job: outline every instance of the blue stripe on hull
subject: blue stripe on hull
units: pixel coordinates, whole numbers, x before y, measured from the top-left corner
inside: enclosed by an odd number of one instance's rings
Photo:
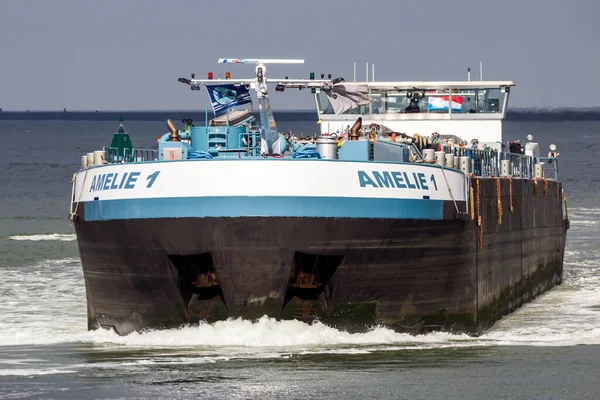
[[[222,197],[193,197],[102,200],[84,203],[85,221],[127,219],[198,217],[239,217],[254,216],[277,217],[323,217],[346,218],[381,218],[404,219],[443,219],[443,201],[426,199],[391,199],[324,197],[262,197],[234,196]]]

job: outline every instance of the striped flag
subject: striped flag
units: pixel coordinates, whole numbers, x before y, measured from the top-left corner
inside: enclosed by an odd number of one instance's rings
[[[213,109],[215,116],[234,106],[251,103],[252,99],[248,89],[244,86],[238,86],[231,84],[223,84],[219,85],[205,85],[212,104]]]
[[[451,105],[452,111],[460,112],[462,108],[463,100],[463,96],[451,96],[451,100],[449,96],[429,96],[428,105],[428,111],[448,111]]]

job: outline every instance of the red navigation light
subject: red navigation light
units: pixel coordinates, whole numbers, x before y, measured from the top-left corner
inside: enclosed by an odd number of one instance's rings
[[[212,72],[208,72],[208,79],[211,80],[213,79],[213,74]]]
[[[225,78],[228,79],[232,78],[231,77],[231,76],[230,72],[226,72],[225,74]]]

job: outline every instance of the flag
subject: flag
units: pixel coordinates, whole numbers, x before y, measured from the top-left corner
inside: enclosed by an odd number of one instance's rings
[[[368,88],[364,85],[349,83],[334,84],[330,89],[325,91],[337,116],[350,109],[363,105],[369,104],[372,100],[368,94]]]
[[[251,103],[252,99],[248,89],[244,86],[237,86],[233,84],[222,84],[220,85],[205,85],[210,99],[215,116],[234,106]]]
[[[452,111],[461,112],[463,100],[462,96],[451,96],[451,101],[449,96],[429,96],[428,105],[428,111],[448,111],[451,105]]]

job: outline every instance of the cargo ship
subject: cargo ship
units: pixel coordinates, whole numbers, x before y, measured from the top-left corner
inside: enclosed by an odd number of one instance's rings
[[[277,319],[316,320],[347,331],[365,331],[377,325],[415,334],[436,330],[479,334],[505,315],[562,281],[563,261],[568,222],[555,145],[545,157],[533,140],[503,144],[502,127],[513,82],[471,81],[427,82],[349,82],[311,73],[309,79],[267,78],[267,64],[297,64],[303,60],[219,59],[220,63],[248,64],[256,66],[250,79],[233,79],[228,71],[223,79],[214,79],[211,71],[206,79],[182,78],[178,80],[196,92],[205,86],[215,116],[196,127],[193,120],[183,120],[181,130],[170,120],[155,149],[135,149],[122,123],[113,137],[111,145],[83,155],[80,169],[74,174],[69,216],[75,228],[85,281],[89,329],[109,328],[121,335],[149,329],[162,329],[235,318],[255,319],[265,315]],[[314,96],[322,131],[312,138],[279,132],[270,105],[270,84],[277,90],[305,89]]]

